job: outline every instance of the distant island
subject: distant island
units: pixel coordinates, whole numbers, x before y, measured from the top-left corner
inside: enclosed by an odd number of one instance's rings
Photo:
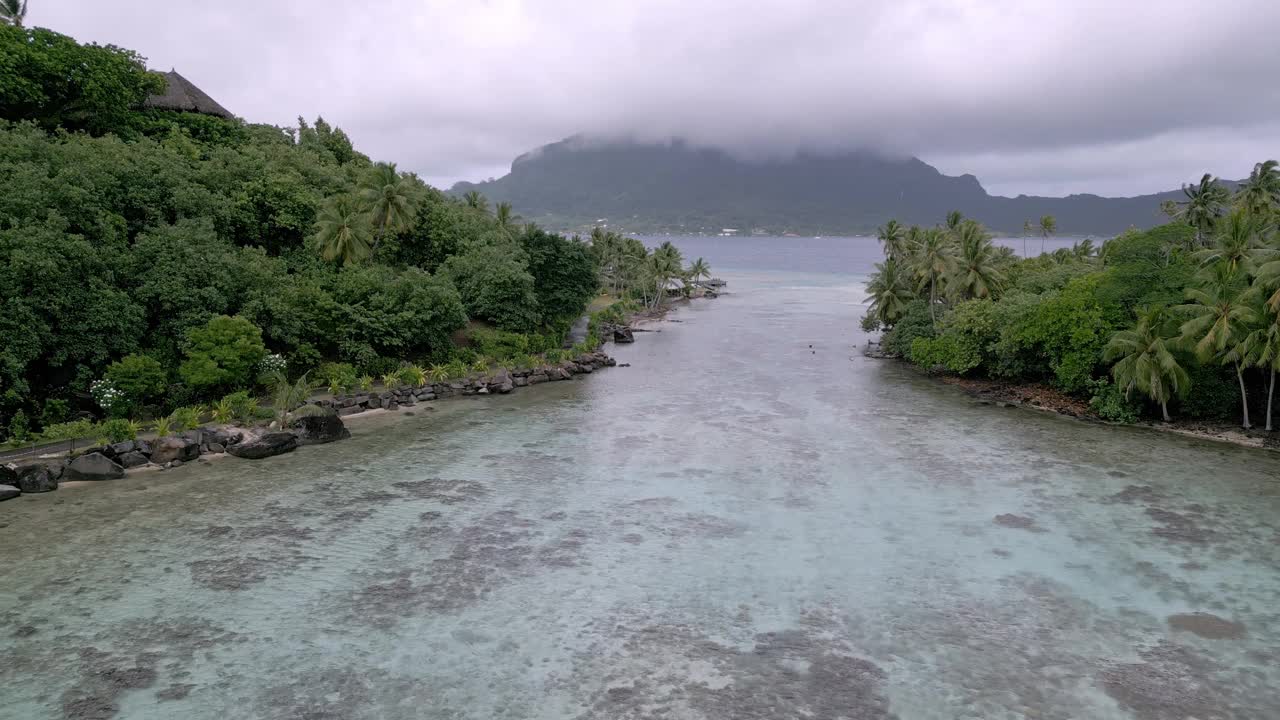
[[[1168,221],[1159,211],[1162,202],[1184,198],[1179,190],[1128,198],[1075,195],[1061,198],[1025,196],[1012,198],[989,195],[974,175],[948,176],[915,157],[894,158],[863,150],[830,156],[802,155],[786,160],[747,163],[721,151],[693,148],[685,143],[647,144],[628,142],[593,142],[576,136],[516,157],[508,176],[479,183],[460,182],[449,191],[457,197],[476,190],[495,202],[510,202],[524,218],[556,230],[584,231],[599,223],[631,233],[717,234],[729,227],[742,234],[807,235],[868,234],[891,218],[909,224],[929,224],[957,207],[996,232],[1019,234],[1024,224],[1049,214],[1057,218],[1059,231],[1069,235],[1112,236],[1131,227],[1146,229]]]

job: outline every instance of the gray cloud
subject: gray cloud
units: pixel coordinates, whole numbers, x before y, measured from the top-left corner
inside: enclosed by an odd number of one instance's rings
[[[354,5],[293,0],[140,0],[112,4],[89,0],[33,1],[29,21],[76,37],[138,49],[157,69],[176,67],[230,109],[252,121],[292,124],[297,115],[323,115],[349,132],[360,148],[442,185],[504,173],[514,155],[574,133],[654,140],[676,137],[750,156],[869,147],[918,155],[950,173],[975,173],[992,192],[1048,194],[1087,191],[1122,194],[1168,189],[1205,171],[1240,178],[1255,161],[1280,154],[1280,53],[1274,41],[1280,7],[1274,0],[1079,2],[1019,0],[917,0],[844,2],[809,0],[590,2],[563,0],[384,0]]]

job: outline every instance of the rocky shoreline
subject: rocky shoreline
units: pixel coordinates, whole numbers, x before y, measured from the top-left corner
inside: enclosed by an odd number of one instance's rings
[[[1007,408],[1023,408],[1046,412],[1082,421],[1112,425],[1122,425],[1102,419],[1092,411],[1088,403],[1053,388],[1038,384],[1023,384],[979,378],[967,378],[928,372],[910,365],[923,375],[945,385],[959,389],[979,404]],[[1257,449],[1280,451],[1280,436],[1273,436],[1257,429],[1247,430],[1232,424],[1182,420],[1168,423],[1144,420],[1136,423],[1123,425]],[[881,350],[877,344],[871,343],[864,350],[864,356],[875,359],[902,360]]]
[[[227,455],[246,460],[256,460],[292,452],[301,446],[333,442],[351,437],[342,418],[374,410],[395,410],[454,396],[508,394],[521,387],[565,380],[618,364],[604,352],[594,351],[555,365],[524,369],[499,369],[477,376],[413,388],[400,388],[308,401],[331,412],[299,416],[285,428],[222,425],[202,427],[161,438],[132,440],[88,448],[73,456],[43,457],[18,465],[0,464],[0,501],[58,490],[59,484],[71,481],[104,481],[122,478],[134,472],[171,469],[189,463]],[[608,326],[607,339],[624,343],[634,340],[628,326]]]

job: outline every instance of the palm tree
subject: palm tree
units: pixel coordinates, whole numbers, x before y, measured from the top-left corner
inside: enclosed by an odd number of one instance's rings
[[[1039,225],[1041,237],[1042,238],[1041,253],[1043,255],[1045,251],[1045,243],[1046,239],[1056,233],[1057,229],[1056,220],[1054,216],[1050,215],[1045,215],[1040,218]]]
[[[905,228],[895,219],[890,219],[885,225],[877,229],[877,238],[881,243],[886,257],[902,260],[904,252],[904,245],[906,238]]]
[[[1273,430],[1272,415],[1273,398],[1275,386],[1276,372],[1280,367],[1280,313],[1268,312],[1264,309],[1258,312],[1259,316],[1265,318],[1265,324],[1249,333],[1243,342],[1246,361],[1249,365],[1270,371],[1269,376],[1265,430],[1269,431]]]
[[[945,226],[948,231],[952,233],[957,233],[964,219],[963,214],[958,210],[952,210],[946,215]]]
[[[1204,267],[1225,264],[1228,270],[1234,274],[1237,270],[1250,274],[1254,269],[1255,261],[1262,252],[1257,221],[1251,212],[1243,208],[1238,208],[1230,212],[1225,221],[1218,226],[1214,246],[1197,251],[1192,255]]]
[[[1024,221],[1022,231],[1023,250],[1022,257],[1027,258],[1027,249],[1026,245],[1027,239],[1033,232],[1033,228],[1030,219]]]
[[[660,305],[666,294],[666,290],[671,279],[678,277],[682,274],[683,261],[679,250],[667,240],[649,256],[648,269],[649,277],[656,291],[653,306],[656,307]]]
[[[1072,244],[1071,253],[1076,259],[1083,260],[1090,260],[1098,250],[1091,237],[1086,239],[1078,243]]]
[[[23,27],[23,23],[27,10],[27,0],[0,0],[0,20],[8,24],[19,28]]]
[[[1160,204],[1159,208],[1161,213],[1171,218],[1176,218],[1179,213],[1179,207],[1178,203],[1172,200],[1163,200]]]
[[[694,282],[698,282],[705,278],[709,279],[711,276],[710,265],[700,256],[691,264],[688,270],[688,275]]]
[[[997,266],[997,251],[991,240],[991,235],[975,220],[964,220],[958,231],[958,252],[954,265],[954,272],[947,282],[948,289],[962,299],[983,298],[992,298],[1000,292],[1004,278]]]
[[[1255,165],[1248,179],[1241,185],[1236,194],[1237,204],[1257,217],[1264,220],[1272,216],[1280,206],[1280,164],[1275,160],[1268,160]]]
[[[1211,275],[1203,287],[1186,289],[1186,297],[1194,302],[1179,306],[1179,310],[1189,313],[1192,317],[1180,327],[1185,342],[1193,343],[1194,351],[1202,361],[1214,360],[1220,364],[1234,366],[1241,391],[1243,427],[1250,428],[1246,387],[1242,376],[1247,352],[1244,342],[1249,328],[1257,319],[1256,310],[1248,304],[1251,296],[1244,274],[1238,270],[1232,271],[1225,263],[1214,266]]]
[[[930,289],[929,303],[931,319],[936,325],[935,307],[939,294],[939,284],[952,274],[954,266],[953,248],[949,234],[940,228],[931,228],[923,232],[920,246],[916,254],[916,274]]]
[[[1111,371],[1116,384],[1123,389],[1127,399],[1135,388],[1160,404],[1163,421],[1170,422],[1167,404],[1173,395],[1183,396],[1190,389],[1190,379],[1174,353],[1176,339],[1165,334],[1169,319],[1167,309],[1161,306],[1137,308],[1137,325],[1132,329],[1115,332],[1104,349],[1104,361],[1109,362],[1116,361]]]
[[[868,296],[864,301],[870,304],[867,312],[875,318],[881,326],[890,327],[905,313],[905,308],[915,297],[909,268],[895,257],[889,257],[882,263],[877,263],[867,285]]]
[[[358,192],[370,215],[371,222],[376,232],[373,247],[375,251],[387,232],[402,232],[412,227],[416,217],[416,195],[411,181],[398,173],[394,164],[378,163],[366,174],[359,185]]]
[[[315,241],[322,258],[327,261],[339,260],[345,265],[352,264],[364,259],[371,253],[370,234],[367,216],[354,196],[344,194],[332,197],[325,204],[317,216]]]
[[[305,404],[312,390],[306,372],[292,384],[282,371],[272,371],[267,384],[272,388],[272,408],[278,428],[284,429],[292,419],[310,415],[329,414],[328,410],[317,405]]]
[[[495,219],[500,232],[505,236],[509,238],[514,236],[516,229],[516,221],[521,218],[513,213],[512,205],[507,202],[500,202],[495,207]]]
[[[465,193],[463,197],[467,206],[478,211],[487,213],[488,209],[488,200],[478,191],[473,190]]]
[[[1178,203],[1178,211],[1176,217],[1182,219],[1196,229],[1196,239],[1198,244],[1203,245],[1206,234],[1212,230],[1229,199],[1229,192],[1211,174],[1205,173],[1198,184],[1190,186],[1184,185],[1182,190],[1187,199]]]

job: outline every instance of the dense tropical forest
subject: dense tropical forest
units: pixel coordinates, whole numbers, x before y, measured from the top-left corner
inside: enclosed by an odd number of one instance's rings
[[[356,150],[344,132],[320,119],[287,129],[202,114],[144,107],[144,100],[166,88],[163,76],[146,71],[143,58],[128,49],[86,44],[47,29],[24,29],[11,21],[0,27],[0,338],[0,441],[83,432],[89,419],[191,418],[215,405],[224,416],[273,384],[347,388],[446,378],[489,363],[556,360],[567,331],[606,281],[614,297],[655,304],[686,270],[674,247],[651,252],[638,243],[607,235],[594,251],[587,243],[520,223],[509,204],[490,209],[481,195],[454,200],[391,164],[376,163]]]
[[[1046,382],[1088,401],[1096,413],[1106,419],[1131,422],[1148,413],[1169,421],[1175,413],[1190,418],[1223,419],[1236,416],[1245,428],[1252,427],[1251,409],[1264,408],[1265,429],[1272,430],[1272,404],[1276,370],[1280,368],[1280,240],[1275,229],[1280,210],[1280,172],[1275,161],[1260,162],[1234,193],[1210,175],[1185,188],[1183,201],[1164,205],[1173,222],[1146,231],[1130,230],[1096,247],[1091,241],[1021,260],[1008,248],[996,246],[983,226],[954,212],[939,227],[906,227],[890,221],[878,233],[886,256],[870,280],[866,330],[884,329],[882,349],[930,370],[1022,382]],[[1042,219],[1043,233],[1052,233],[1053,218]]]

